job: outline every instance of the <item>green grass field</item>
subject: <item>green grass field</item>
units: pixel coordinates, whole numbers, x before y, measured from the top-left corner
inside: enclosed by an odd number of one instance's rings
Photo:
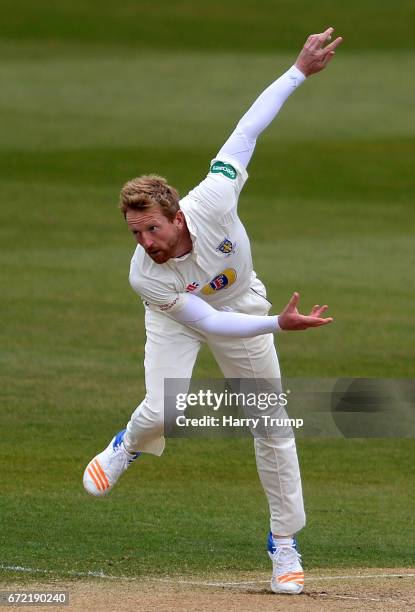
[[[240,212],[252,239],[256,271],[266,283],[277,313],[294,290],[300,290],[304,307],[327,301],[336,320],[330,328],[277,337],[283,371],[287,376],[411,378],[414,370],[415,228],[413,161],[415,146],[413,112],[415,53],[412,43],[413,2],[351,2],[333,9],[333,2],[297,3],[298,20],[289,2],[264,2],[259,10],[253,1],[202,4],[186,2],[123,3],[122,7],[102,8],[100,3],[70,1],[51,9],[48,2],[4,2],[0,47],[0,138],[1,374],[1,578],[14,576],[6,565],[46,569],[61,577],[70,571],[133,575],[267,569],[264,545],[268,519],[267,506],[256,473],[251,440],[170,440],[162,458],[142,457],[105,502],[87,497],[80,480],[86,463],[125,424],[144,392],[143,365],[144,332],[142,307],[128,286],[128,267],[134,245],[116,208],[122,182],[140,173],[159,172],[184,194],[205,176],[210,161],[254,97],[294,60],[306,34],[332,24],[346,39],[329,69],[303,85],[259,142],[249,170],[251,176],[240,200]],[[414,440],[301,440],[299,446],[309,523],[299,539],[307,567],[409,567],[415,555],[410,527],[415,494],[411,482]],[[195,376],[213,376],[218,370],[207,350],[202,352]]]

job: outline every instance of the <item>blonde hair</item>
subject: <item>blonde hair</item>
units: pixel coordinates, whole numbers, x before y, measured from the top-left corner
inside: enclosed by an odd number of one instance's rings
[[[174,188],[169,186],[165,178],[157,175],[152,174],[150,175],[143,175],[127,182],[123,187],[120,194],[119,206],[125,217],[128,210],[144,210],[159,205],[163,213],[168,219],[172,220],[180,208],[179,203],[179,192]]]

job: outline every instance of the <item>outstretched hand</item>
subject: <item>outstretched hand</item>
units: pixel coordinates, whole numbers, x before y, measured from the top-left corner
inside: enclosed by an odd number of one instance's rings
[[[307,77],[324,69],[335,54],[335,50],[342,42],[342,37],[338,37],[332,42],[324,46],[326,42],[330,41],[335,28],[329,27],[325,32],[318,34],[314,34],[309,36],[295,63],[296,67]]]
[[[322,318],[321,315],[328,309],[328,305],[315,305],[308,316],[302,315],[298,312],[297,306],[300,298],[299,294],[295,292],[287,305],[279,316],[278,319],[279,325],[282,330],[287,331],[304,330],[311,327],[316,327],[328,324],[333,321],[333,317]]]

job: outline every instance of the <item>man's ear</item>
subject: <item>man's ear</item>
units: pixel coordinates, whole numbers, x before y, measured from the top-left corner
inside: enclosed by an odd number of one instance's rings
[[[179,227],[180,227],[183,225],[184,221],[184,216],[182,211],[180,210],[179,209],[176,213],[174,220],[173,218],[173,223]]]

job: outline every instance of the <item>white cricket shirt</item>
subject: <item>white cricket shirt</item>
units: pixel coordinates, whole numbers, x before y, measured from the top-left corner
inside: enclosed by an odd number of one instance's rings
[[[253,270],[250,244],[246,231],[237,214],[237,204],[240,193],[248,176],[246,171],[234,157],[220,154],[220,158],[212,160],[210,170],[206,178],[184,198],[180,202],[180,207],[184,214],[193,245],[191,252],[179,258],[173,258],[162,264],[156,264],[139,244],[136,249],[131,261],[129,281],[134,291],[139,294],[148,309],[169,313],[178,311],[183,304],[187,293],[193,293],[219,310],[232,309],[232,304],[249,290],[250,286],[259,282]]]

